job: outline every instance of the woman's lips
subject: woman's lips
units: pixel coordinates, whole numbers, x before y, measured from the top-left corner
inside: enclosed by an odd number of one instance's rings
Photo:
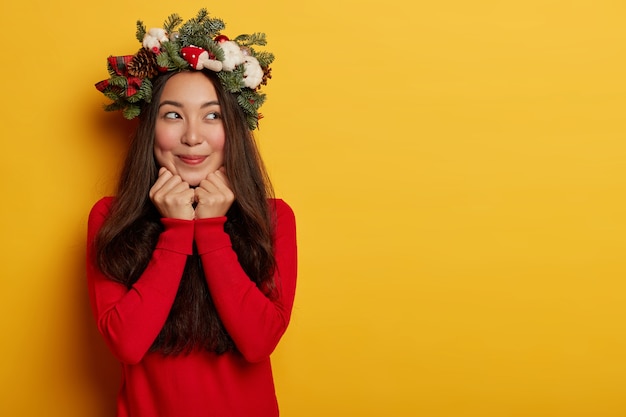
[[[183,162],[186,164],[191,165],[196,165],[200,164],[206,160],[207,156],[195,155],[179,155],[178,158]]]

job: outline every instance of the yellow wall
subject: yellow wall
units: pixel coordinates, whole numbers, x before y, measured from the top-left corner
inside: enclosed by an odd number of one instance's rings
[[[112,190],[129,129],[119,115],[102,113],[104,100],[92,85],[106,76],[106,56],[135,52],[135,19],[157,27],[171,11],[189,19],[202,5],[226,21],[231,33],[265,31],[277,56],[259,140],[278,194],[293,205],[299,221],[300,268],[299,289],[292,325],[274,357],[277,385],[284,417],[352,416],[504,417],[515,416],[626,416],[626,173],[626,3],[612,0],[423,1],[319,0],[312,2],[277,0],[204,3],[112,0],[106,2],[3,0],[0,10],[3,24],[0,83],[1,159],[0,257],[0,416],[111,416],[118,374],[92,325],[84,280],[84,242],[87,213],[95,200]]]

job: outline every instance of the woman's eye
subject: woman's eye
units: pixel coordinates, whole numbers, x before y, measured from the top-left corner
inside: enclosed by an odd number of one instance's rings
[[[216,120],[222,117],[220,115],[218,112],[210,112],[206,117],[207,119],[212,120]]]
[[[175,119],[180,118],[180,115],[178,113],[174,112],[168,112],[164,114],[164,118],[169,119]]]

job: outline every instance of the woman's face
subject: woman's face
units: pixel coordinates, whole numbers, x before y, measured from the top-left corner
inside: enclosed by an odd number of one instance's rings
[[[220,106],[213,83],[201,72],[182,72],[173,76],[166,82],[160,99],[155,130],[154,154],[160,166],[169,169],[174,175],[178,175],[191,186],[196,186],[211,173],[223,167],[225,135]]]

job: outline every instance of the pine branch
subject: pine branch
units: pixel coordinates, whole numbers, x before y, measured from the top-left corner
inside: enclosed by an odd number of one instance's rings
[[[172,62],[169,56],[169,53],[161,53],[156,56],[157,64],[160,68],[168,68],[172,67]],[[166,49],[167,50],[168,49],[164,47],[164,49]]]
[[[180,70],[188,68],[189,66],[188,62],[183,59],[180,55],[180,46],[175,42],[163,42],[162,47],[169,58],[169,63],[168,68],[173,69],[178,69]],[[157,63],[159,59],[157,55]],[[162,61],[166,58],[161,58]]]
[[[113,103],[112,103],[104,105],[104,110],[107,111],[116,111],[124,109],[126,105],[120,102],[115,102]]]
[[[198,12],[197,16],[193,19],[190,19],[190,21],[193,20],[197,23],[201,23],[202,22],[207,18],[209,13],[208,12],[206,8],[201,8]]]
[[[120,95],[120,90],[119,88],[108,86],[103,92],[104,95],[109,99],[117,103],[121,98]]]
[[[126,77],[118,75],[115,75],[110,78],[109,83],[110,85],[121,88],[126,89],[128,86],[128,81]]]
[[[123,116],[127,119],[132,119],[138,116],[139,116],[141,110],[140,106],[136,105],[129,105],[129,106],[123,109]]]
[[[256,91],[249,89],[243,89],[237,99],[241,107],[249,113],[256,113],[265,101],[265,94],[256,92]]]
[[[191,25],[187,25],[183,27],[182,26],[179,32],[180,36],[179,41],[182,46],[188,46],[192,45],[200,47],[207,49],[207,42],[212,40],[210,34],[206,33],[202,27],[203,26]]]
[[[170,34],[174,32],[175,31],[177,26],[181,24],[183,20],[178,14],[174,13],[169,16],[168,17],[164,23],[163,28],[166,32],[166,33]]]
[[[139,102],[144,101],[147,103],[151,101],[152,91],[152,85],[149,79],[144,79],[136,93],[126,99],[130,103],[141,103]]]
[[[258,116],[256,115],[246,115],[246,121],[248,125],[249,130],[255,130],[258,126]]]
[[[243,108],[245,112],[249,114],[253,114],[256,113],[256,108],[255,110],[254,105],[251,101],[247,96],[243,90],[241,94],[237,96],[237,101],[242,108]]]
[[[238,43],[243,46],[251,46],[255,45],[260,46],[264,46],[267,44],[266,37],[265,33],[261,33],[257,32],[252,34],[244,34],[237,36],[234,40]]]
[[[272,53],[264,51],[253,51],[253,56],[258,60],[260,65],[262,68],[266,68],[270,66],[270,64],[274,61],[275,57]]]
[[[127,102],[130,103],[134,104],[138,103],[145,98],[139,93],[140,92],[138,92],[133,95],[127,98]]]
[[[261,106],[265,103],[266,99],[266,95],[257,91],[256,93],[255,108],[257,112]]]
[[[146,103],[147,103],[151,102],[152,96],[152,82],[148,79],[147,78],[143,80],[139,90],[139,92],[144,98]]]
[[[206,9],[201,9],[196,17],[189,20],[183,24],[179,30],[180,37],[179,41],[182,46],[188,46],[193,45],[201,47],[205,49],[211,49],[210,43],[219,32],[225,28],[225,24],[221,19],[215,18],[210,18]]]
[[[141,43],[143,42],[144,37],[146,33],[146,28],[144,25],[142,21],[138,20],[136,24],[137,25],[136,36],[137,40]]]
[[[224,30],[226,25],[225,25],[224,21],[218,18],[213,18],[208,20],[207,20],[203,25],[205,29],[211,36],[211,38],[213,38],[223,30]]]
[[[211,53],[217,60],[222,61],[224,60],[224,52],[221,47],[220,48],[216,41],[210,40],[209,40],[204,48],[205,49]]]
[[[243,66],[235,67],[235,70],[230,72],[228,71],[221,71],[217,73],[217,74],[226,90],[232,93],[237,93],[241,91],[243,86]]]

